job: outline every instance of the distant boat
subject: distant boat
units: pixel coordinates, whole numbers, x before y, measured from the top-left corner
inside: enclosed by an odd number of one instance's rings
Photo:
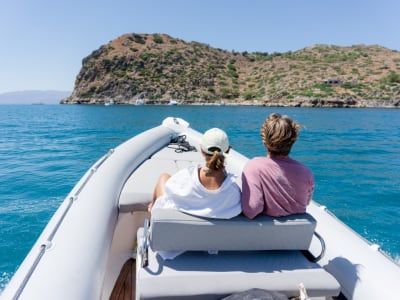
[[[174,99],[170,99],[168,105],[178,105],[178,101]]]
[[[144,105],[145,104],[143,99],[138,99],[135,101],[135,105]]]
[[[105,101],[104,105],[106,106],[110,106],[115,104],[115,101],[112,99]]]

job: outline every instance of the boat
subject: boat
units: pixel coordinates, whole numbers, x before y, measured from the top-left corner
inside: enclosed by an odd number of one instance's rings
[[[172,105],[173,106],[178,105],[178,101],[174,99],[170,99],[168,103],[168,105]]]
[[[107,106],[111,106],[115,104],[115,103],[114,99],[110,99],[110,100],[105,101],[104,105]]]
[[[145,101],[142,99],[136,99],[135,104],[136,106],[140,106],[145,104]]]
[[[168,209],[154,210],[151,215],[147,210],[157,178],[161,172],[173,173],[189,165],[202,163],[203,159],[198,150],[201,134],[180,118],[168,117],[159,125],[135,136],[105,154],[83,176],[63,201],[14,275],[1,294],[0,299],[103,299],[195,299],[221,299],[252,292],[278,293],[285,296],[300,299],[398,299],[398,285],[400,281],[400,266],[380,249],[378,245],[368,242],[339,220],[325,207],[312,200],[305,214],[276,218],[261,215],[250,221],[241,215],[228,220],[208,219]],[[248,158],[232,148],[226,160],[227,171],[236,174],[240,186],[240,174]],[[164,260],[158,255],[163,251],[185,251],[173,260]]]

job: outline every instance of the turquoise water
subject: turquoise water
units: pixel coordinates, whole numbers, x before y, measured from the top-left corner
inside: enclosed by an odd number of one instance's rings
[[[379,245],[398,262],[400,254],[400,110],[380,109],[323,109],[244,107],[219,106],[215,107],[169,106],[102,106],[20,105],[10,106],[2,105],[0,112],[0,292],[15,271],[37,238],[51,216],[77,181],[93,163],[110,149],[143,130],[160,124],[166,116],[184,117],[196,130],[203,131],[214,126],[223,128],[228,132],[232,146],[245,155],[251,157],[265,154],[259,135],[259,129],[266,116],[272,112],[287,114],[306,127],[301,132],[299,141],[294,146],[291,156],[304,162],[313,170],[316,180],[315,201],[325,205],[343,221],[364,237]]]

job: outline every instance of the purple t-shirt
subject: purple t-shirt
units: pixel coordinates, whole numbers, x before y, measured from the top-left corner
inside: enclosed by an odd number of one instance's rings
[[[257,157],[250,160],[244,168],[242,175],[242,211],[247,217],[252,218],[261,213],[272,216],[284,216],[299,213],[304,213],[311,199],[314,189],[314,178],[310,169],[298,161],[288,158]]]

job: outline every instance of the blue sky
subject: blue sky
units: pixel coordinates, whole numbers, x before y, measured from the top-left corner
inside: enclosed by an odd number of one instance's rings
[[[82,59],[111,40],[125,33],[163,33],[188,41],[196,41],[208,44],[213,47],[229,50],[242,51],[281,52],[294,51],[316,44],[329,44],[343,46],[349,46],[357,44],[378,44],[388,48],[400,51],[400,0],[338,0],[334,1],[312,0],[249,0],[245,1],[225,0],[55,0],[1,0],[0,19],[0,93],[25,90],[54,90],[71,91],[80,68]]]

